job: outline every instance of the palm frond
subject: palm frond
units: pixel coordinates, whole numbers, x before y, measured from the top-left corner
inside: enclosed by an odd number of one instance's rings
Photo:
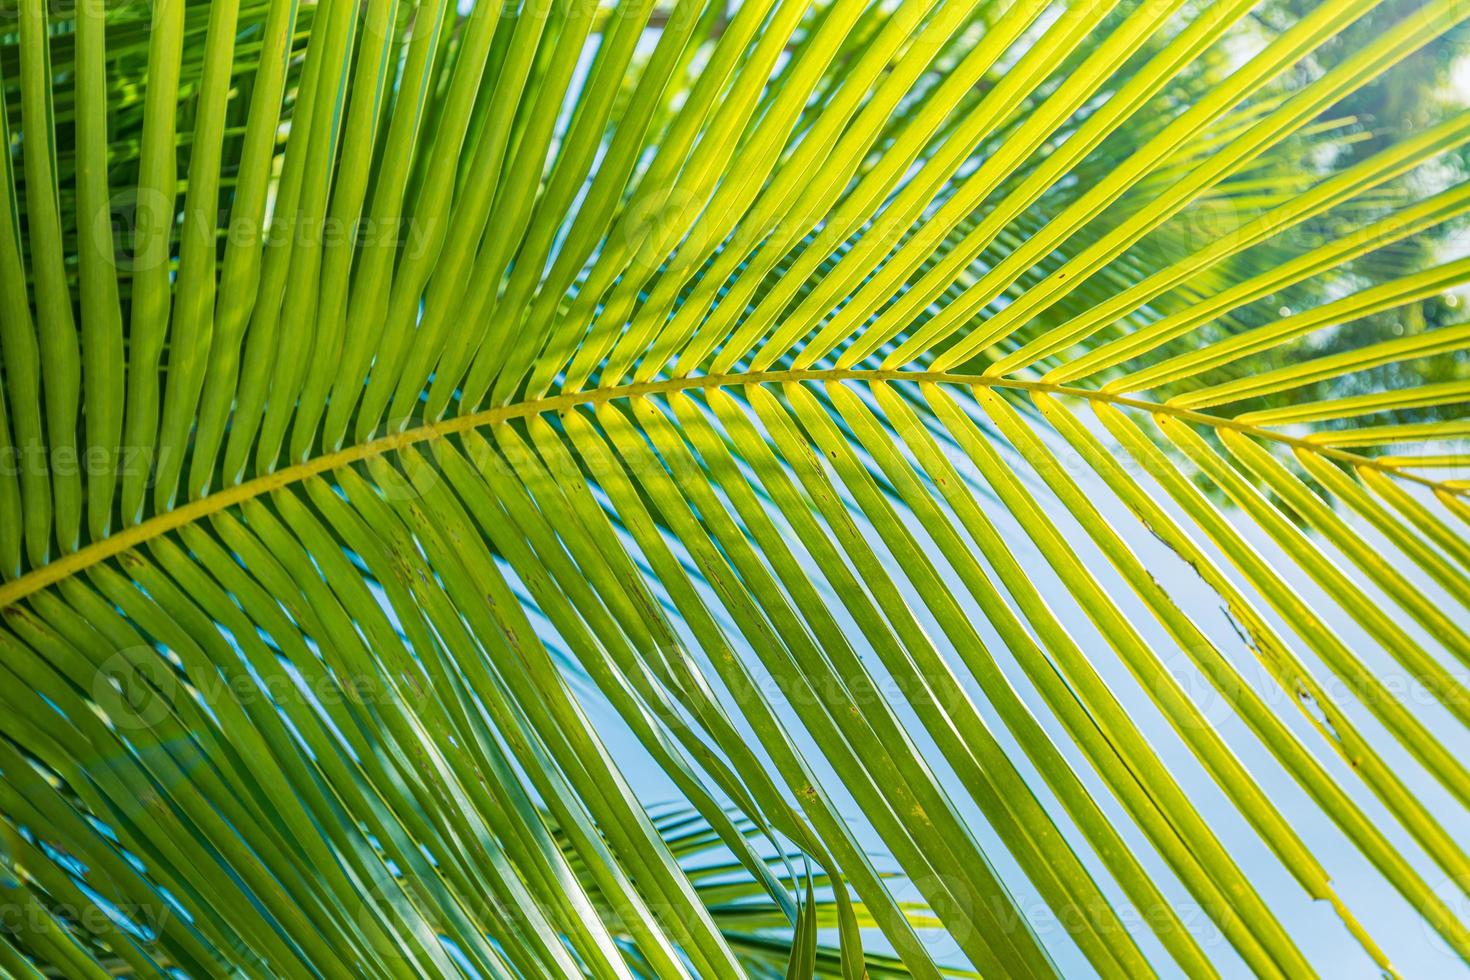
[[[1470,259],[1441,247],[1470,205],[1451,156],[1470,141],[1464,110],[1391,142],[1342,109],[1470,15],[1454,0],[1399,11],[1361,0],[1320,3],[1264,36],[1248,2],[623,1],[235,0],[60,5],[0,3],[0,124],[6,216],[0,226],[0,584],[0,973],[27,976],[888,977],[1409,973],[1469,960],[1470,630],[1467,325],[1453,317]]]

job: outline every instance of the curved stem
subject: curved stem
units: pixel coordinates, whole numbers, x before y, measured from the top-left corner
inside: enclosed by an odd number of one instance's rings
[[[432,422],[328,453],[220,490],[133,525],[50,562],[0,586],[0,608],[151,539],[226,508],[342,466],[441,437],[504,421],[618,400],[681,391],[759,384],[842,381],[886,382],[903,381],[956,384],[974,387],[1013,389],[1070,396],[1170,416],[1216,428],[1226,428],[1309,451],[1328,458],[1382,471],[1452,494],[1464,493],[1433,480],[1400,471],[1393,465],[1266,429],[1203,413],[1100,391],[1038,381],[943,372],[896,370],[810,369],[693,376],[558,394]]]

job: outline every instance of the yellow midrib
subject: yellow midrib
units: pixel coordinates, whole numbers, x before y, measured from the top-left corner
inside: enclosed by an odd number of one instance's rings
[[[211,493],[119,531],[50,562],[0,586],[0,607],[6,606],[67,577],[168,532],[226,508],[345,465],[455,433],[508,420],[616,400],[678,391],[761,384],[855,380],[869,382],[903,381],[958,384],[975,387],[1006,388],[1070,396],[1166,415],[1218,428],[1228,428],[1361,466],[1366,466],[1457,495],[1460,491],[1362,456],[1225,418],[1093,390],[1028,380],[937,372],[879,370],[813,369],[686,377],[567,393],[525,401],[429,423],[328,453]]]

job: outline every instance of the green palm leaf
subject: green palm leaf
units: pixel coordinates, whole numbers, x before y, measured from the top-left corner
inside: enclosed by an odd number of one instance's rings
[[[1455,111],[1394,141],[1339,112],[1461,26],[1462,4],[1433,0],[1404,13],[1363,0],[1322,3],[1266,32],[1243,0],[1106,3],[788,0],[504,4],[442,0],[244,0],[1,5],[0,365],[0,975],[488,977],[1307,976],[1324,969],[1470,964],[1469,767],[1468,326],[1453,317],[1470,260],[1430,244],[1470,209],[1451,157],[1470,142],[1470,113]]]

